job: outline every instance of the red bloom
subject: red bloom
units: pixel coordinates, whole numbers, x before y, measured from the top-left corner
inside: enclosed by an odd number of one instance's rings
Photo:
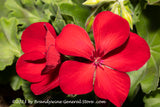
[[[144,65],[150,56],[150,50],[148,45],[143,38],[134,33],[130,32],[129,25],[127,21],[119,16],[108,11],[100,12],[96,17],[94,21],[93,28],[94,37],[95,41],[95,49],[88,35],[85,30],[78,26],[77,25],[69,24],[65,26],[60,34],[56,39],[56,47],[59,52],[63,54],[68,55],[85,58],[91,61],[89,62],[82,62],[74,61],[70,60],[63,63],[60,69],[60,86],[63,92],[67,94],[85,94],[90,92],[94,89],[95,94],[100,98],[107,99],[117,106],[120,107],[123,103],[128,95],[130,86],[130,80],[129,76],[125,72],[137,70]]]
[[[58,86],[59,85],[58,72],[58,65],[60,62],[60,55],[56,49],[55,48],[55,42],[56,34],[54,29],[49,23],[43,22],[39,22],[31,25],[27,28],[25,30],[22,35],[21,44],[22,49],[24,53],[18,60],[16,66],[16,70],[18,75],[22,78],[30,82],[32,82],[31,87],[32,92],[37,95],[42,94]]]

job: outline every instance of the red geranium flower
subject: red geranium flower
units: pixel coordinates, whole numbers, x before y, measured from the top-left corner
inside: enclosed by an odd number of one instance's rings
[[[88,35],[84,29],[78,26],[73,24],[69,24],[65,26],[60,34],[56,39],[56,47],[59,52],[63,54],[68,55],[85,58],[89,60],[89,62],[71,61],[73,60],[65,61],[61,66],[59,75],[60,79],[60,86],[63,92],[67,94],[85,94],[90,92],[94,89],[95,94],[100,98],[107,99],[117,106],[120,107],[123,103],[128,95],[130,87],[130,79],[126,72],[137,70],[144,65],[150,56],[150,50],[148,45],[145,40],[136,34],[131,32],[130,31],[129,25],[127,21],[119,16],[108,11],[100,12],[96,17],[94,21],[93,28],[94,37],[95,41],[95,49]]]
[[[32,82],[31,87],[32,92],[37,95],[42,94],[58,86],[59,85],[58,72],[58,65],[60,62],[60,55],[56,49],[55,48],[55,42],[56,34],[54,29],[49,23],[43,22],[39,22],[31,25],[27,28],[25,30],[22,35],[21,44],[22,49],[24,53],[18,60],[16,66],[16,70],[18,75],[22,78],[30,82]]]

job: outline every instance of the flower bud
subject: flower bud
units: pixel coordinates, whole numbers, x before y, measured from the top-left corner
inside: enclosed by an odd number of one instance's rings
[[[121,8],[121,16],[128,21],[129,24],[131,29],[133,29],[133,24],[132,17],[129,11],[130,11],[129,7],[128,6],[124,6],[123,2],[120,2]]]
[[[87,32],[91,31],[94,20],[95,16],[91,15],[93,16],[90,16],[87,20],[85,25],[86,29]]]
[[[113,3],[115,4],[110,5],[111,11],[112,12],[118,15],[121,15],[121,7],[119,3],[117,2]]]
[[[92,6],[96,5],[101,1],[99,0],[88,0],[84,2],[83,5],[88,5]]]
[[[86,5],[93,6],[97,5],[102,2],[106,2],[117,1],[115,0],[88,0],[84,2],[83,5]]]

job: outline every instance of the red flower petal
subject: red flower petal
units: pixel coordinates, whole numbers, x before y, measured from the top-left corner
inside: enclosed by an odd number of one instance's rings
[[[36,95],[40,95],[45,93],[53,89],[59,85],[59,80],[58,71],[60,70],[56,69],[54,70],[56,71],[52,71],[52,72],[42,76],[45,76],[43,80],[41,82],[37,83],[31,84],[31,88],[32,92]]]
[[[46,51],[45,44],[45,38],[47,31],[45,27],[47,27],[53,36],[55,37],[56,35],[54,28],[48,23],[44,22],[39,22],[37,23],[32,24],[27,28],[26,28],[22,35],[21,44],[23,52],[25,53],[33,51],[37,51],[36,50],[41,52],[45,52]]]
[[[67,94],[85,94],[92,91],[93,87],[93,77],[95,69],[95,67],[91,64],[83,63],[75,61],[67,61],[63,63],[60,69],[59,75],[60,81],[60,86],[63,92]]]
[[[52,70],[61,62],[60,59],[60,55],[58,51],[56,49],[54,45],[50,45],[50,46],[47,52],[46,59],[46,66],[44,70],[43,69],[42,74],[48,73],[48,72]]]
[[[96,17],[94,21],[93,28],[95,43],[98,56],[102,56],[109,52],[110,51],[120,46],[126,41],[129,36],[130,29],[129,25],[127,21],[121,17],[113,13],[108,11],[104,11],[104,12],[99,13]]]
[[[51,46],[49,45],[54,45],[55,47],[55,38],[48,29],[47,31],[46,36],[46,49],[49,50],[47,49]]]
[[[106,67],[103,68],[105,69],[103,69],[99,67],[97,67],[96,73],[96,77],[94,85],[94,91],[97,96],[103,99],[107,99],[111,102],[118,107],[122,107],[121,106],[124,102],[128,95],[130,87],[130,79],[128,75],[122,72],[115,71]]]
[[[63,28],[61,33],[60,34],[56,39],[56,46],[57,50],[63,54],[68,55],[82,57],[89,59],[92,55],[94,50],[94,48],[90,39],[88,35],[84,29],[76,25],[70,24],[67,25]]]
[[[148,45],[145,40],[136,34],[131,32],[130,35],[130,37],[128,41],[121,47],[111,52],[108,56],[104,61],[105,65],[109,66],[117,70],[127,72],[137,70],[145,64],[150,57],[150,50]]]
[[[33,51],[29,53],[27,53],[24,55],[23,56],[23,60],[28,61],[34,61],[41,60],[45,59],[45,55],[38,51]]]
[[[41,71],[44,69],[45,65],[46,65],[45,60],[39,60],[38,62],[32,63],[34,62],[25,61],[24,58],[26,58],[26,55],[27,57],[31,55],[27,55],[29,54],[33,55],[31,54],[33,53],[29,53],[22,55],[18,60],[16,64],[16,71],[19,76],[24,79],[30,82],[38,82],[42,80],[43,79],[41,75]]]
[[[55,39],[57,36],[57,35],[53,27],[50,23],[44,22],[45,25],[47,29],[51,34]]]

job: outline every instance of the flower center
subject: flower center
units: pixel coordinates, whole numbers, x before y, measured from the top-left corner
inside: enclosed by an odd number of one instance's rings
[[[94,64],[97,68],[97,66],[102,66],[102,64],[103,60],[99,57],[95,57],[97,58],[94,58]]]

